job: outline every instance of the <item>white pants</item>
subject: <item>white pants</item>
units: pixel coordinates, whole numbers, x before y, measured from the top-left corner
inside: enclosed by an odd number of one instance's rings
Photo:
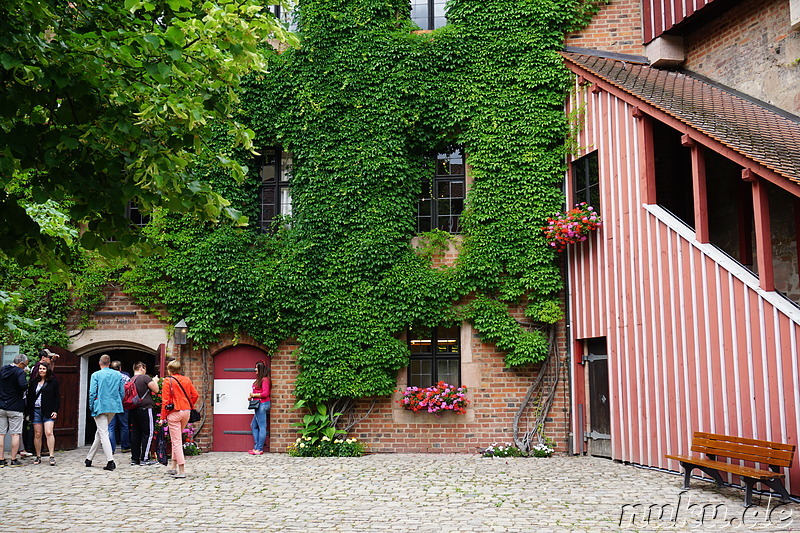
[[[94,418],[97,428],[94,441],[87,456],[87,460],[93,460],[98,451],[101,446],[106,456],[106,461],[113,461],[113,453],[108,430],[109,423],[115,415],[115,413],[102,413]]]

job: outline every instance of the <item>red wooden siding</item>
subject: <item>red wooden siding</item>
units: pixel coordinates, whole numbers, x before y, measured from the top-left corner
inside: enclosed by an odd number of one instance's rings
[[[709,244],[698,243],[695,233],[664,210],[647,202],[645,173],[653,166],[643,150],[645,121],[634,117],[635,108],[605,91],[594,92],[577,84],[567,104],[568,111],[581,110],[577,158],[596,149],[599,156],[602,227],[590,240],[568,249],[570,346],[585,338],[606,337],[608,346],[613,459],[679,471],[679,464],[663,459],[664,453],[688,453],[692,432],[698,430],[799,444],[800,379],[797,344],[800,331],[800,310],[776,293],[763,291],[756,276]],[[583,401],[582,367],[573,363],[573,413]],[[789,492],[800,494],[800,459],[789,472]],[[583,430],[574,416],[575,450],[580,450]]]
[[[712,2],[722,0],[643,0],[642,4],[643,26],[644,43],[648,43],[652,40]]]

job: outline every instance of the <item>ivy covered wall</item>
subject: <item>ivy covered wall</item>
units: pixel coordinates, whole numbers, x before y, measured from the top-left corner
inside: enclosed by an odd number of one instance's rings
[[[408,364],[408,350],[400,334],[409,328],[469,320],[483,338],[505,352],[507,366],[518,366],[543,360],[547,354],[547,340],[539,330],[522,328],[507,310],[525,296],[529,320],[546,325],[561,318],[556,296],[561,287],[560,273],[540,231],[547,216],[561,210],[566,128],[563,106],[568,76],[556,51],[562,48],[564,33],[584,25],[596,8],[595,2],[571,1],[450,0],[447,27],[421,34],[407,17],[409,3],[399,0],[316,0],[302,2],[297,9],[301,46],[270,55],[269,72],[251,76],[242,93],[243,113],[261,147],[279,146],[293,154],[291,222],[273,236],[230,227],[205,227],[165,216],[150,229],[167,252],[127,275],[129,290],[141,301],[163,302],[176,316],[185,316],[196,341],[208,343],[225,331],[246,332],[269,347],[290,336],[298,340],[296,396],[319,401],[389,394],[395,389],[395,372]],[[417,199],[423,178],[432,172],[431,154],[451,149],[462,145],[474,180],[468,195],[459,257],[452,267],[431,269],[430,257],[412,248]],[[249,194],[235,198],[250,214],[257,195],[257,169],[254,164]],[[206,170],[219,189],[231,189],[211,167]]]
[[[583,27],[602,2],[583,0],[450,0],[447,27],[421,34],[408,18],[409,4],[404,0],[301,0],[297,8],[300,46],[278,53],[269,49],[269,70],[251,76],[242,92],[242,117],[255,132],[258,147],[280,146],[293,154],[292,196],[293,216],[273,235],[259,235],[254,229],[197,222],[190,217],[157,213],[147,230],[161,250],[122,275],[126,291],[146,306],[164,305],[173,317],[185,317],[196,346],[212,344],[222,335],[246,334],[270,350],[289,337],[297,340],[295,396],[317,402],[390,395],[396,387],[396,372],[408,364],[409,352],[402,335],[407,329],[470,321],[481,338],[505,353],[505,366],[516,367],[543,361],[549,346],[542,328],[521,326],[508,310],[524,302],[527,321],[544,326],[561,319],[557,298],[562,278],[541,230],[548,216],[562,209],[566,120],[562,108],[569,76],[556,52],[563,46],[564,33]],[[431,255],[413,247],[417,198],[423,178],[433,173],[431,155],[463,146],[472,177],[455,264],[432,269]],[[255,214],[259,181],[257,166],[250,161],[252,174],[244,184],[237,184],[211,162],[196,171],[247,214]],[[225,143],[224,133],[214,142]]]

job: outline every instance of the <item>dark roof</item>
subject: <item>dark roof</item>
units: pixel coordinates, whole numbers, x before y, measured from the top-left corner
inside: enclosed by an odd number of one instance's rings
[[[641,64],[575,53],[563,52],[567,62],[593,74],[621,90],[653,106],[692,128],[705,134],[738,153],[795,182],[800,184],[800,118],[691,74],[654,68]]]

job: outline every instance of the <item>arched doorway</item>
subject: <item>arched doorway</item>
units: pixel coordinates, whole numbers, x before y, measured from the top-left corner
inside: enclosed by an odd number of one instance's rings
[[[147,365],[148,374],[153,375],[157,360],[156,354],[144,349],[133,347],[118,346],[113,347],[94,349],[83,355],[87,362],[86,383],[86,397],[83,404],[88,406],[88,386],[91,375],[99,369],[99,357],[104,354],[109,355],[112,361],[119,360],[122,364],[122,370],[133,376],[133,365],[139,360]],[[84,420],[83,445],[91,445],[95,436],[96,426],[90,409],[86,408],[84,414]]]
[[[265,352],[252,346],[240,345],[223,350],[214,356],[214,386],[212,398],[213,410],[213,447],[214,451],[245,451],[253,448],[253,440],[250,425],[254,413],[247,408],[248,402],[247,398],[256,375],[254,368],[257,361],[262,360],[269,366],[271,362]],[[269,433],[264,449],[269,450]],[[269,413],[267,419],[269,428]]]

